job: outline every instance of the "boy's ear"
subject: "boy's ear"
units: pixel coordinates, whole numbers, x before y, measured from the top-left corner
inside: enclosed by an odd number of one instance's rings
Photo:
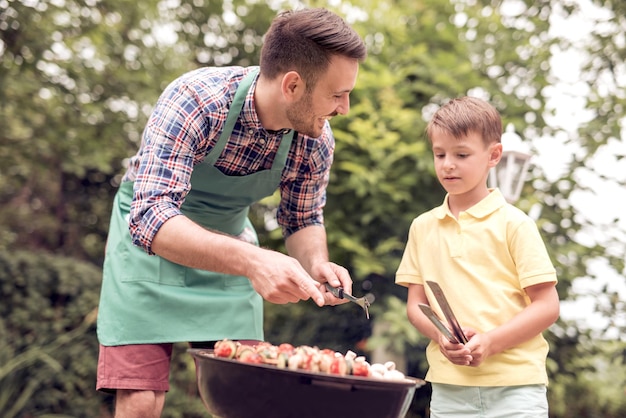
[[[494,143],[490,145],[490,151],[489,166],[490,168],[494,167],[498,164],[501,159],[503,150],[502,145],[501,143]]]

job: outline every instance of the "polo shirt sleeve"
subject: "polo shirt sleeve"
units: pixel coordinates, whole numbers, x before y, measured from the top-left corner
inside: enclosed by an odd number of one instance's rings
[[[530,218],[526,216],[509,235],[509,250],[516,267],[521,287],[523,288],[542,283],[557,282],[556,272],[538,228],[535,222]]]
[[[418,252],[418,248],[420,239],[420,235],[418,231],[418,223],[416,218],[412,223],[409,231],[408,240],[399,266],[396,273],[395,283],[399,285],[408,287],[411,284],[422,284],[423,286],[424,281],[421,275],[420,270]]]

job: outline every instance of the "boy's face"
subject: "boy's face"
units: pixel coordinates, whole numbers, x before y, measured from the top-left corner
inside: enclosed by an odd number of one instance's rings
[[[442,130],[435,130],[430,137],[434,158],[435,169],[439,181],[450,196],[449,199],[465,202],[467,208],[486,197],[489,192],[486,183],[489,170],[497,164],[501,157],[502,147],[500,143],[493,143],[487,146],[484,143],[480,134],[471,132],[466,136],[459,139]]]

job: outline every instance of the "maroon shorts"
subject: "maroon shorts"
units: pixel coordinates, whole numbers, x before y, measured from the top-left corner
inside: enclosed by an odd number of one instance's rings
[[[98,364],[96,389],[109,392],[119,389],[163,391],[169,391],[169,370],[173,344],[169,343],[162,344],[144,344],[138,345],[104,346],[100,345]]]
[[[100,345],[99,352],[96,389],[101,391],[112,392],[118,389],[159,391],[168,391],[170,366],[173,344],[168,342],[160,344],[147,344],[112,346],[106,346]],[[204,342],[200,343],[189,343],[192,348],[213,348],[216,342]],[[248,340],[240,343],[253,345],[259,342]]]

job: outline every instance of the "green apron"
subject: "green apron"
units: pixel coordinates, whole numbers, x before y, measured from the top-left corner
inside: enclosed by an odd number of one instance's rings
[[[263,340],[263,301],[253,288],[248,278],[188,268],[154,255],[148,255],[144,250],[133,245],[128,230],[128,216],[133,194],[133,182],[126,182],[121,185],[114,202],[103,272],[103,280],[97,326],[98,337],[101,344],[108,345],[219,340],[224,338]],[[293,137],[293,130],[283,136],[271,169],[243,176],[227,176],[214,166],[233,130],[256,72],[252,72],[243,79],[237,90],[223,130],[215,146],[203,162],[195,166],[191,178],[191,190],[181,208],[185,215],[202,226],[235,236],[251,234],[253,242],[258,246],[258,239],[248,218],[250,204],[272,194],[277,189]]]

